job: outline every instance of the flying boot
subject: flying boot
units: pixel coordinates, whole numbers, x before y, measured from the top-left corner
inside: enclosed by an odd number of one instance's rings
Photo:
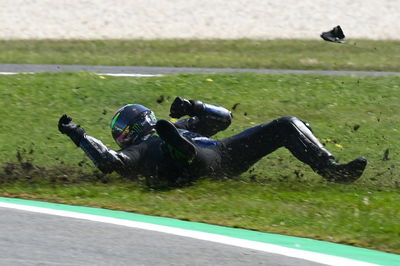
[[[326,41],[334,42],[338,43],[342,43],[346,42],[344,33],[343,32],[340,26],[338,25],[331,30],[326,32],[324,32],[319,36]]]

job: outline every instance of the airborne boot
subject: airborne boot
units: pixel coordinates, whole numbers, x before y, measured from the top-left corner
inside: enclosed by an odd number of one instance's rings
[[[343,32],[340,26],[338,25],[331,30],[326,32],[324,32],[320,35],[323,40],[333,42],[339,43],[343,43],[346,42],[344,33]]]
[[[327,180],[332,182],[341,183],[350,183],[356,181],[362,174],[367,164],[367,160],[363,157],[360,157],[346,164],[340,164],[336,163],[333,159],[330,159],[327,166],[314,170],[319,174]]]

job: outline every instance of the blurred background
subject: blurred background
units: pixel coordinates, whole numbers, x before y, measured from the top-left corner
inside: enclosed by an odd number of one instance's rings
[[[317,39],[322,31],[326,31],[337,25],[341,25],[346,35],[359,39],[399,39],[400,33],[399,15],[400,11],[400,1],[392,0],[339,0],[335,1],[317,0],[287,0],[283,1],[265,0],[201,0],[78,0],[0,0],[0,39],[131,39],[182,38],[199,39],[210,38],[229,39],[248,38],[267,39],[280,38]]]

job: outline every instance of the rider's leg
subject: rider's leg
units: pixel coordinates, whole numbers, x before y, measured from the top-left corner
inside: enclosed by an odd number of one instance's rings
[[[307,164],[316,172],[328,180],[338,182],[350,182],[355,180],[360,177],[366,165],[366,160],[363,158],[358,158],[348,164],[343,165],[337,164],[332,154],[327,150],[323,146],[313,134],[308,126],[302,121],[295,117],[287,116],[269,122],[249,129],[239,134],[223,140],[223,149],[226,154],[226,166],[227,172],[237,173],[245,171],[253,164],[266,155],[281,147],[285,147],[299,160]]]

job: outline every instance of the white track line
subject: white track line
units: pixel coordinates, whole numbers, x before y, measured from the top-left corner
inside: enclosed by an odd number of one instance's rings
[[[23,74],[35,74],[32,72],[22,72],[24,73],[20,72],[22,73],[14,72],[0,72],[0,75],[8,75]]]
[[[50,209],[39,207],[0,202],[0,207],[15,209],[39,213],[87,220],[105,223],[147,230],[170,234],[218,243],[245,248],[262,251],[315,262],[328,265],[334,265],[341,266],[345,265],[360,266],[371,266],[377,264],[373,264],[345,258],[313,252],[294,249],[272,244],[235,238],[221,235],[189,230],[166,226],[134,221],[101,216],[81,213],[68,211]]]
[[[104,74],[100,73],[96,73],[99,75],[113,76],[120,77],[146,77],[163,76],[160,74],[134,74],[118,73],[106,73]]]
[[[140,74],[130,73],[132,74],[126,73],[96,73],[97,75],[102,76],[106,76],[125,77],[148,77],[163,76],[160,74]],[[26,74],[35,74],[35,73],[35,72],[1,72],[0,71],[0,75],[7,75]],[[53,72],[56,73],[60,73],[58,72]],[[36,73],[39,73],[41,72],[36,72]]]

